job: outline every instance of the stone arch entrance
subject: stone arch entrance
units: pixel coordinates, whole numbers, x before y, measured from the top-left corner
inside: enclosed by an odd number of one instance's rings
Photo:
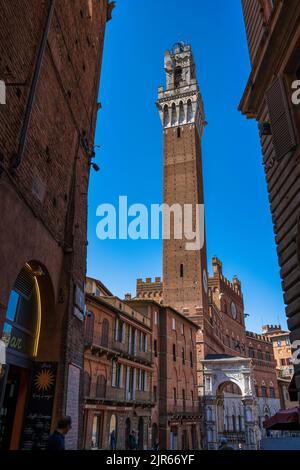
[[[223,355],[213,355],[203,361],[204,369],[204,404],[206,420],[205,427],[210,433],[206,432],[206,444],[207,448],[212,449],[218,448],[221,438],[226,438],[234,448],[238,448],[240,444],[244,447],[250,449],[256,449],[259,443],[253,442],[253,438],[250,439],[255,433],[254,405],[255,406],[253,382],[251,378],[252,372],[250,359]],[[247,410],[251,410],[251,415],[247,414]],[[251,429],[254,433],[249,433]]]
[[[7,302],[6,314],[3,324],[1,339],[6,344],[6,362],[4,375],[0,383],[0,449],[39,448],[43,443],[50,430],[56,379],[56,362],[59,356],[59,343],[56,332],[57,328],[55,315],[53,314],[55,303],[52,283],[46,268],[41,264],[35,261],[28,261],[23,267],[18,274],[11,289]],[[41,420],[27,420],[27,416],[34,416],[38,404],[34,398],[34,391],[39,393],[41,397],[39,405]],[[48,406],[43,398],[47,392],[49,396]],[[26,440],[25,436],[32,436]]]

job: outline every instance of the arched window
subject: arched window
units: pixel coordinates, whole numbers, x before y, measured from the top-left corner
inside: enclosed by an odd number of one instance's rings
[[[187,107],[187,122],[191,122],[193,118],[193,111],[192,104],[191,100],[188,100]]]
[[[90,375],[86,370],[84,373],[84,397],[89,397],[90,395],[90,391],[91,379]]]
[[[174,81],[175,88],[178,88],[180,85],[181,80],[182,82],[182,67],[178,66],[175,68]]]
[[[93,340],[94,330],[94,313],[88,311],[86,315],[85,322],[85,343],[88,344],[92,344]]]
[[[104,319],[102,323],[102,329],[101,342],[101,346],[106,347],[108,347],[109,329],[109,323],[107,319]]]
[[[98,398],[105,398],[106,396],[106,379],[104,375],[101,375],[97,377],[96,396]]]
[[[41,320],[41,301],[39,285],[36,277],[30,266],[26,264],[18,276],[10,294],[3,331],[2,341],[6,344],[7,350],[16,351],[20,354],[30,357],[37,355],[37,351],[39,339]]]
[[[185,121],[185,115],[183,102],[181,100],[179,107],[179,123],[180,125],[184,123]]]
[[[176,106],[174,102],[172,105],[171,123],[172,127],[173,126],[177,123],[177,115]]]
[[[169,109],[167,105],[165,105],[164,108],[164,127],[165,127],[169,126],[170,122],[170,120]]]

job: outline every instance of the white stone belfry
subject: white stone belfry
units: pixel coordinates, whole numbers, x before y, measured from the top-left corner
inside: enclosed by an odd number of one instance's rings
[[[196,68],[191,48],[189,44],[178,43],[172,51],[165,51],[164,67],[166,74],[166,89],[162,86],[159,87],[157,105],[163,127],[166,128],[182,126],[188,124],[196,124],[200,136],[202,135],[205,119],[202,98],[199,89],[196,77]]]

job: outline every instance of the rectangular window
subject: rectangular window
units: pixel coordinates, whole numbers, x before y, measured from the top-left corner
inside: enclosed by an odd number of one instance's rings
[[[157,357],[157,341],[158,340],[154,339],[154,345],[153,343],[154,349],[154,356]]]
[[[175,318],[172,318],[172,330],[176,331],[176,322]]]
[[[180,264],[180,276],[182,279],[184,274],[183,269],[183,264]]]
[[[176,362],[176,346],[177,345],[173,344],[173,350],[172,348],[173,356],[173,361]]]
[[[255,357],[254,350],[255,349],[249,348],[249,355],[252,359],[253,358]]]
[[[183,366],[185,363],[185,352],[183,347],[182,349],[182,360]]]
[[[158,317],[157,312],[156,310],[154,313],[154,324],[157,325],[158,321]]]
[[[263,356],[262,358],[262,351],[260,350],[257,351],[257,356],[259,360],[262,360]]]
[[[181,327],[181,335],[184,335],[184,325],[182,322]]]
[[[190,353],[190,367],[193,368],[193,355],[191,350]]]
[[[267,388],[264,386],[261,387],[262,397],[267,397]]]
[[[118,341],[118,337],[119,325],[119,320],[120,319],[116,318],[115,323],[115,338],[113,338],[117,341]]]
[[[173,395],[174,405],[178,404],[177,403],[177,393],[176,388],[173,388]]]

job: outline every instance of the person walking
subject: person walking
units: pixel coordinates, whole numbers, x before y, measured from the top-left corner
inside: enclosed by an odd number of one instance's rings
[[[61,418],[60,418],[57,424],[57,427],[53,434],[49,436],[46,446],[46,450],[54,451],[59,450],[65,450],[65,437],[72,427],[72,421],[70,416],[65,416]]]
[[[219,450],[234,450],[232,446],[229,445],[227,439],[224,437],[223,436],[220,440],[220,445],[218,449]]]
[[[110,449],[112,450],[116,450],[116,435],[115,430],[112,430],[111,434],[110,435]]]
[[[137,443],[136,439],[135,432],[136,431],[132,430],[129,437],[129,449],[132,450],[136,450],[137,448]]]

